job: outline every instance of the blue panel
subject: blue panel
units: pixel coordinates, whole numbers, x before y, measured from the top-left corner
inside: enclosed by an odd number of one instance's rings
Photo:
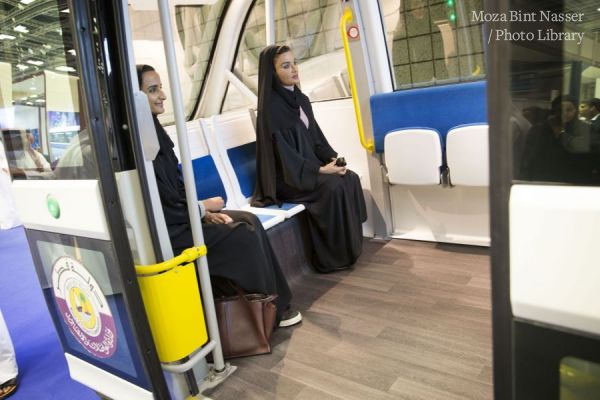
[[[256,142],[252,142],[234,148],[228,149],[227,153],[238,179],[242,192],[245,197],[249,197],[253,194],[256,180]]]
[[[211,156],[206,156],[192,160],[192,164],[194,173],[197,195],[199,200],[206,199],[211,197],[220,196],[226,201],[227,201],[224,185],[223,184],[218,173],[216,166]]]
[[[474,82],[414,89],[375,95],[371,97],[371,109],[376,151],[380,153],[384,151],[384,138],[387,133],[396,129],[414,127],[424,127],[436,129],[440,133],[443,146],[445,146],[445,137],[449,129],[456,126],[467,124],[487,122],[486,81],[481,81]]]

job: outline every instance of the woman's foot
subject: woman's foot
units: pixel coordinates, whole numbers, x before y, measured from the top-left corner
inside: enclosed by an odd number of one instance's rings
[[[0,384],[0,400],[2,400],[9,397],[10,396],[16,391],[17,387],[17,377],[14,378],[9,380],[2,384]]]
[[[301,322],[302,320],[302,316],[300,312],[296,310],[290,309],[288,309],[283,315],[280,321],[278,326],[281,327],[289,327],[297,324]]]

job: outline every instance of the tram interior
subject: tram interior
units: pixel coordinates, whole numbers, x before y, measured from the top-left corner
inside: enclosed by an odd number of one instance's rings
[[[298,60],[303,92],[311,98],[317,119],[331,144],[361,178],[370,218],[364,225],[363,254],[353,268],[332,274],[319,274],[310,269],[309,250],[302,245],[302,214],[273,224],[268,231],[294,292],[293,304],[305,315],[300,326],[274,331],[272,354],[231,360],[239,369],[222,384],[202,394],[214,399],[492,399],[492,363],[489,198],[485,46],[481,24],[470,20],[470,11],[483,9],[483,1],[457,1],[451,13],[445,0],[378,1],[387,59],[369,59],[390,69],[389,91],[360,101],[369,111],[365,122],[376,143],[376,152],[368,153],[360,145],[351,94],[351,86],[338,24],[344,6],[337,0],[274,1],[275,43],[291,45]],[[195,187],[200,197],[225,196],[228,208],[245,208],[253,190],[258,53],[266,44],[265,1],[216,1],[209,5],[171,7],[176,51],[192,158],[197,175],[209,162],[216,171],[207,185]],[[0,128],[6,152],[11,139],[27,144],[27,133],[33,137],[32,147],[47,160],[50,174],[81,129],[79,78],[67,4],[62,1],[0,0]],[[53,327],[47,315],[22,227],[0,232],[1,263],[8,271],[0,281],[0,304],[11,332],[22,371],[21,387],[15,398],[97,399],[97,393],[71,380]],[[600,96],[597,21],[569,27],[587,32],[582,47],[553,49],[568,54],[562,64],[546,63],[546,49],[523,48],[512,84],[522,96],[514,99],[515,126],[532,126],[523,114],[528,106],[548,110],[552,99],[559,94],[577,94],[579,100]],[[162,77],[168,76],[158,12],[155,2],[130,0],[127,6],[135,63],[152,65]],[[418,126],[437,130],[432,143],[388,142],[390,132]],[[485,127],[468,145],[452,144],[449,132],[466,123]],[[177,146],[171,89],[167,79],[162,80],[168,100],[160,119]],[[53,397],[46,397],[41,388],[57,388]],[[376,223],[374,215],[387,220],[386,230]],[[27,179],[44,178],[43,174],[24,172]],[[405,104],[413,106],[404,116],[397,111]],[[516,150],[523,140],[513,131]],[[530,82],[548,88],[543,95]],[[513,168],[518,172],[521,158],[515,157]],[[402,154],[413,164],[401,164]]]

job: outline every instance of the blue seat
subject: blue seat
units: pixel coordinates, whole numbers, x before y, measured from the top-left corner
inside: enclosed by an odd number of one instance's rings
[[[487,123],[486,81],[473,82],[397,91],[396,92],[373,95],[370,100],[374,135],[376,152],[380,153],[384,152],[384,142],[386,135],[395,130],[412,127],[425,127],[437,130],[440,134],[442,148],[445,148],[446,133],[452,128],[463,124]]]
[[[235,202],[231,201],[233,197],[228,180],[226,172],[210,151],[210,147],[203,141],[194,136],[201,135],[202,125],[200,125],[198,130],[198,126],[192,126],[188,131],[189,136],[196,191],[198,199],[204,199],[219,196],[224,199],[229,209],[237,210],[242,208],[235,206]],[[286,217],[268,212],[256,212],[255,214],[261,222],[265,230],[266,230],[284,221]],[[179,150],[177,144],[176,138],[173,133],[174,127],[167,127],[167,132],[169,132],[176,145],[175,152],[179,156]]]

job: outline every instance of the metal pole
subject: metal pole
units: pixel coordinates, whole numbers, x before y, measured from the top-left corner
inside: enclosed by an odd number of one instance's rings
[[[266,40],[266,45],[270,45],[275,44],[275,29],[274,6],[274,0],[265,0],[265,6]]]
[[[200,246],[204,244],[197,197],[187,134],[184,112],[183,99],[177,67],[170,15],[167,0],[159,0],[158,3],[163,40],[174,107],[174,111],[184,182],[186,189],[186,196],[194,242],[194,246]],[[216,371],[222,371],[225,367],[215,311],[214,302],[206,256],[202,256],[196,261],[196,265],[203,297],[204,311],[210,338],[217,344],[213,352],[214,367]]]

